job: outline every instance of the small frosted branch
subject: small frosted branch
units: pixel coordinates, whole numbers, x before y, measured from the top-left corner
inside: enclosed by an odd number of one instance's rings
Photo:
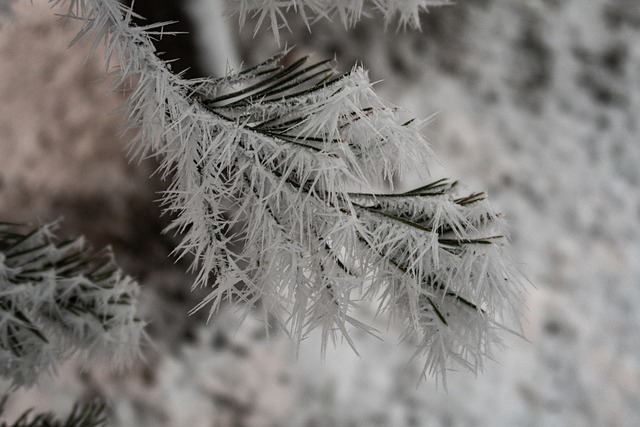
[[[138,350],[143,323],[135,317],[135,307],[138,290],[137,283],[116,268],[108,252],[91,256],[81,239],[56,242],[50,225],[22,233],[21,227],[0,223],[0,375],[10,380],[16,386],[31,386],[42,373],[53,370],[60,361],[77,354],[85,361],[92,357],[106,357],[117,366],[131,360]]]
[[[241,29],[245,24],[247,16],[255,19],[255,33],[267,20],[275,38],[279,43],[279,31],[283,28],[288,28],[286,14],[290,12],[298,13],[308,27],[313,21],[319,17],[339,20],[346,27],[353,27],[361,19],[366,7],[376,9],[382,16],[387,26],[397,17],[398,27],[404,27],[409,26],[415,29],[420,29],[420,13],[427,12],[428,8],[451,4],[450,0],[230,0],[230,12],[238,14]]]

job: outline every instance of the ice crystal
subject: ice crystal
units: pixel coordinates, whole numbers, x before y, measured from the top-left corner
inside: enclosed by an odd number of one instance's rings
[[[430,7],[451,4],[450,0],[347,0],[343,1],[327,0],[231,0],[230,5],[231,10],[239,15],[240,27],[245,26],[247,15],[255,19],[255,32],[259,29],[265,21],[269,21],[275,39],[279,42],[279,32],[281,28],[287,27],[287,13],[291,11],[298,13],[308,27],[318,17],[340,20],[345,27],[353,27],[368,9],[374,9],[382,14],[387,25],[397,16],[399,26],[405,27],[408,25],[416,29],[420,28],[419,14],[426,11]]]

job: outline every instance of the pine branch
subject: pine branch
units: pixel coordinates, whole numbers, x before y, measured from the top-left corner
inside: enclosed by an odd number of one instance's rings
[[[411,173],[422,172],[433,157],[418,120],[404,121],[375,94],[365,71],[358,67],[345,74],[335,74],[328,62],[306,65],[305,58],[287,67],[280,64],[282,54],[247,70],[216,79],[183,80],[155,55],[150,38],[158,27],[133,27],[128,9],[113,0],[65,0],[70,7],[69,15],[84,20],[83,36],[91,34],[107,46],[107,59],[116,54],[121,64],[121,82],[136,76],[137,84],[128,101],[130,120],[141,129],[131,149],[139,156],[153,155],[162,159],[161,171],[173,181],[164,196],[165,208],[177,215],[170,229],[181,233],[183,240],[175,252],[193,256],[193,267],[198,273],[194,286],[211,286],[211,292],[196,309],[209,305],[214,312],[226,301],[237,300],[252,305],[259,301],[299,343],[312,328],[321,328],[325,344],[338,331],[349,341],[350,326],[370,330],[369,326],[353,317],[358,306],[374,303],[382,313],[405,324],[405,336],[425,358],[425,372],[443,374],[453,363],[477,371],[499,338],[498,328],[519,302],[522,287],[508,257],[507,234],[500,215],[494,212],[481,193],[458,197],[456,181],[439,180],[404,193],[386,194],[369,190]],[[426,3],[375,0],[380,8],[420,7]],[[265,2],[277,18],[286,2]],[[245,9],[258,3],[240,2]],[[241,250],[231,249],[240,240]],[[229,235],[239,225],[242,231]],[[317,1],[318,8],[329,3]]]
[[[80,239],[56,243],[50,225],[23,232],[24,227],[2,223],[0,227],[0,375],[12,381],[14,386],[31,386],[41,373],[53,370],[61,360],[78,352],[85,360],[90,356],[108,356],[116,365],[128,361],[137,353],[143,323],[135,317],[135,303],[138,291],[137,284],[115,267],[110,252],[91,254]]]
[[[106,427],[108,422],[106,415],[106,407],[102,402],[95,401],[87,404],[75,404],[67,417],[63,419],[59,419],[52,413],[44,413],[34,414],[32,409],[28,410],[19,417],[13,423],[9,424],[5,422],[0,423],[0,427]],[[7,398],[6,396],[0,400],[0,415],[2,415]]]

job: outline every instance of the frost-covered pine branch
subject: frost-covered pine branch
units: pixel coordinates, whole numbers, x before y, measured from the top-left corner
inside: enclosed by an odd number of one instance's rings
[[[43,372],[53,371],[58,363],[72,355],[78,355],[81,361],[96,357],[105,357],[117,366],[130,361],[138,351],[143,324],[135,315],[138,285],[115,267],[109,253],[90,255],[82,239],[56,242],[52,232],[52,226],[45,226],[24,232],[17,226],[0,222],[0,375],[16,386],[31,386]]]
[[[100,402],[93,402],[85,404],[78,404],[74,405],[70,413],[63,419],[57,418],[53,413],[44,413],[34,414],[31,409],[25,412],[12,423],[4,422],[0,423],[0,427],[103,427],[107,425],[106,408],[104,404]],[[6,401],[6,396],[0,402],[0,416],[2,415]]]
[[[357,318],[357,307],[373,303],[380,313],[405,325],[405,338],[415,344],[417,354],[425,358],[425,372],[440,374],[455,364],[477,371],[499,338],[498,332],[520,299],[520,284],[510,262],[505,228],[500,216],[491,209],[483,194],[458,195],[456,182],[442,179],[404,193],[381,193],[373,190],[381,183],[391,183],[410,173],[421,172],[434,156],[420,131],[421,121],[403,121],[398,110],[388,107],[375,93],[365,71],[358,67],[343,75],[336,75],[327,62],[308,65],[304,59],[284,67],[281,54],[249,69],[215,79],[186,80],[172,72],[169,65],[156,57],[151,38],[163,35],[159,23],[140,28],[132,24],[133,11],[114,0],[56,0],[69,6],[69,16],[83,20],[82,36],[89,33],[106,45],[106,61],[115,55],[121,65],[119,84],[137,81],[128,100],[130,121],[140,130],[132,148],[138,156],[159,156],[163,173],[173,181],[165,196],[166,209],[177,216],[171,228],[184,236],[177,252],[194,256],[193,268],[199,272],[194,286],[211,286],[211,293],[196,309],[208,306],[213,313],[226,301],[242,301],[275,317],[298,344],[312,329],[321,328],[325,345],[334,338],[348,338],[352,328],[373,331],[366,321]],[[391,9],[399,2],[376,2]],[[307,2],[321,6],[330,2]],[[266,3],[285,6],[288,2]]]

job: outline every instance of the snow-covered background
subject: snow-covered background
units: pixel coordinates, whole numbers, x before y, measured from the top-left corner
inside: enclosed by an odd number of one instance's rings
[[[100,73],[99,61],[84,64],[84,54],[65,50],[74,29],[61,30],[46,5],[21,5],[19,20],[0,30],[0,217],[10,220],[44,221],[65,215],[70,230],[86,233],[99,245],[112,242],[122,261],[144,284],[143,308],[157,347],[145,349],[146,361],[136,362],[130,371],[119,375],[99,367],[82,374],[70,363],[39,389],[17,393],[8,404],[8,414],[33,405],[64,411],[78,395],[103,396],[112,403],[115,425],[127,426],[640,426],[640,119],[640,0],[462,0],[453,6],[431,10],[423,19],[423,32],[387,32],[374,16],[347,33],[338,23],[318,22],[310,33],[291,15],[292,34],[281,34],[297,54],[313,52],[317,58],[335,57],[343,70],[362,60],[383,97],[423,118],[437,113],[426,131],[448,176],[462,180],[471,191],[487,190],[493,203],[511,223],[514,258],[532,284],[523,318],[526,340],[508,337],[508,347],[477,377],[465,372],[451,372],[446,391],[428,378],[417,387],[415,367],[406,366],[406,351],[392,339],[382,342],[361,337],[358,341],[359,358],[346,346],[335,349],[321,363],[319,345],[313,338],[304,344],[297,361],[286,339],[263,337],[262,328],[247,321],[238,331],[233,315],[220,316],[207,326],[201,317],[187,318],[186,312],[200,296],[188,294],[190,279],[182,274],[183,267],[163,261],[174,242],[156,234],[162,227],[153,191],[163,184],[145,179],[154,165],[129,165],[121,154],[117,118],[107,113],[120,102],[95,83]],[[252,28],[246,28],[234,42],[238,57],[250,64],[278,51],[268,30],[251,39]]]

